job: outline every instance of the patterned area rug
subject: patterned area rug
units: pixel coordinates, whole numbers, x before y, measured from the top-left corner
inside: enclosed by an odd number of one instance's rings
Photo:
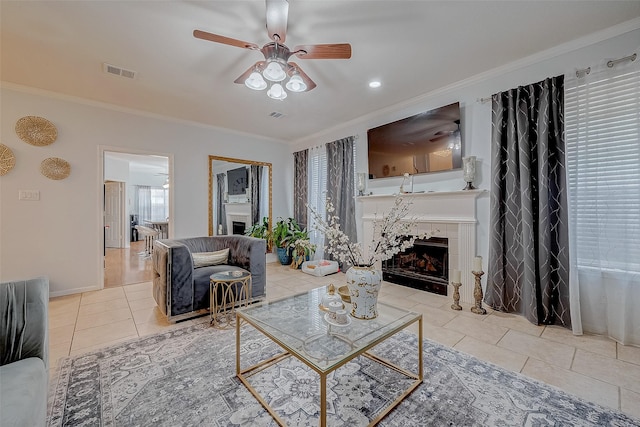
[[[62,359],[50,389],[48,426],[276,426],[275,422],[235,376],[235,332],[215,330],[204,323],[132,341],[78,356]],[[625,415],[582,400],[557,389],[503,369],[425,339],[424,344],[424,382],[378,425],[385,426],[637,426],[639,422]],[[406,388],[406,378],[364,357],[359,357],[332,373],[327,380],[328,408],[328,425],[333,426],[365,426]],[[251,377],[251,383],[290,426],[317,426],[319,417],[319,384],[318,375],[291,357]],[[414,372],[417,365],[417,336],[402,332],[374,348],[374,353]],[[278,353],[280,348],[251,327],[243,327],[242,362],[245,367]]]

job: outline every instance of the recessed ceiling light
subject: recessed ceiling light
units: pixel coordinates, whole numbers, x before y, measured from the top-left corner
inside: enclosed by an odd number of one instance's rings
[[[377,88],[381,86],[381,82],[379,81],[373,81],[369,82],[369,87],[372,88]]]

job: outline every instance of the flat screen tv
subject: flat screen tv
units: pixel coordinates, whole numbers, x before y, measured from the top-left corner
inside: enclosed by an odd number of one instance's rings
[[[227,171],[227,179],[228,195],[240,195],[245,194],[246,190],[248,186],[248,169],[245,167],[239,167],[241,168],[232,169]]]
[[[460,113],[459,102],[428,111],[371,129],[367,133],[369,178],[382,178],[398,176],[408,173],[412,175],[425,173],[458,169],[462,167],[463,146],[460,129]]]

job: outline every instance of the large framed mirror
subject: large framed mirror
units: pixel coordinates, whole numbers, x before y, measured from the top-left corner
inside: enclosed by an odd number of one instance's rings
[[[272,229],[272,163],[209,155],[209,235],[245,234],[254,224],[263,223],[265,218],[268,225],[267,231]]]

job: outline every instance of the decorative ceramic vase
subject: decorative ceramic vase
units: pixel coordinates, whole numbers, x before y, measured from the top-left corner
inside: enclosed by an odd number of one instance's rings
[[[349,289],[352,307],[350,315],[359,319],[373,319],[377,317],[377,301],[379,292],[381,287],[382,277],[381,271],[377,270],[372,267],[364,267],[352,266],[346,273],[347,285]]]
[[[463,190],[468,190],[475,189],[473,182],[475,178],[476,173],[476,169],[475,165],[476,161],[476,156],[471,156],[462,158],[463,164],[463,178],[467,185]]]

